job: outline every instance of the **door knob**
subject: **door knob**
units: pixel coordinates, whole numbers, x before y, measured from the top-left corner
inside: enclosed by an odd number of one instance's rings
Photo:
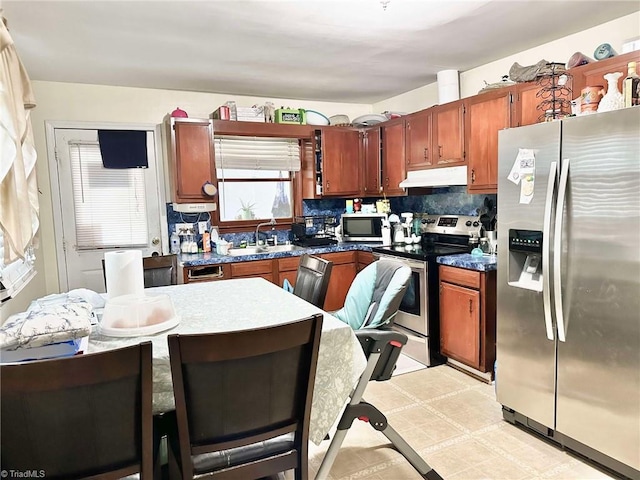
[[[157,237],[153,237],[151,241],[152,245],[156,246],[160,244],[160,238],[156,236]]]

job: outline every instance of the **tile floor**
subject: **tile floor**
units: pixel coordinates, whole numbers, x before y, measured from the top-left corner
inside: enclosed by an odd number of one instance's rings
[[[390,381],[369,384],[364,398],[385,413],[391,426],[446,480],[502,479],[507,480],[543,479],[584,480],[613,478],[576,457],[502,420],[501,408],[495,399],[494,388],[450,367],[445,365],[394,376]],[[390,447],[386,437],[363,422],[356,421],[349,431],[330,473],[329,480],[418,480],[422,478],[400,454]],[[310,478],[314,478],[329,443],[325,441],[319,446],[310,443]],[[292,478],[291,472],[287,472],[287,479]]]

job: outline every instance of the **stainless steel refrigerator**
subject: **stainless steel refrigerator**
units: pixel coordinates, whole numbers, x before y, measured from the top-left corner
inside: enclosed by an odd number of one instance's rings
[[[499,132],[498,201],[497,345],[496,388],[505,419],[533,430],[629,478],[640,479],[640,106],[626,109],[505,130]]]

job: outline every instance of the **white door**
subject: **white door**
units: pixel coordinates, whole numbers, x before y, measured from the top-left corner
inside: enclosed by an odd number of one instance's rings
[[[66,269],[67,285],[59,285],[62,291],[78,288],[86,288],[99,292],[105,292],[105,283],[102,264],[105,252],[121,249],[141,249],[143,257],[162,253],[160,204],[157,177],[157,164],[154,131],[147,131],[148,168],[108,169],[103,167],[98,141],[98,131],[94,129],[55,128],[55,149],[61,210],[62,249],[64,253],[64,264],[58,267]],[[59,275],[63,284],[65,275]]]

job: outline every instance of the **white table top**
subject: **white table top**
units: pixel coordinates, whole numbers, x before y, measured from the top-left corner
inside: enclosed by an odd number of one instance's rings
[[[184,334],[218,332],[256,328],[295,321],[317,313],[324,313],[311,415],[310,439],[318,445],[336,420],[366,364],[366,360],[359,343],[350,327],[334,317],[262,278],[249,278],[187,284],[146,289],[146,295],[169,294],[181,320],[179,325],[167,331],[146,337],[124,338],[109,337],[98,333],[95,327],[89,338],[89,352],[102,351],[136,344],[145,341],[151,341],[153,353],[153,404],[154,414],[175,409],[168,352],[167,335],[177,333]]]

